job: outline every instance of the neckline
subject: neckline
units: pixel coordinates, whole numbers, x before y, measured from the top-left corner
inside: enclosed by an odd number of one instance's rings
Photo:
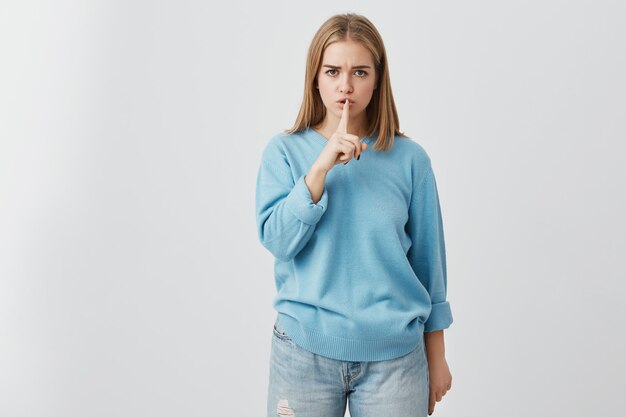
[[[319,142],[326,144],[328,141],[328,139],[316,130],[311,126],[307,127],[306,132],[308,132],[310,136]],[[361,139],[361,142],[367,142],[368,144],[371,142],[371,138],[368,134]]]

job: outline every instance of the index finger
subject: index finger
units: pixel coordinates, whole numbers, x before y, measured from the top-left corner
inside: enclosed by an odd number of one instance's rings
[[[434,411],[435,404],[436,400],[433,394],[432,393],[429,397],[428,414],[431,415]]]
[[[337,132],[343,133],[347,133],[347,129],[349,116],[349,101],[347,98],[343,106],[342,116],[340,120],[337,128]]]

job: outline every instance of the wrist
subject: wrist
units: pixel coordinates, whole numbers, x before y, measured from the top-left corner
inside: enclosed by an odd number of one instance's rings
[[[328,170],[314,163],[311,167],[309,172],[310,174],[319,175],[326,175],[328,172]]]

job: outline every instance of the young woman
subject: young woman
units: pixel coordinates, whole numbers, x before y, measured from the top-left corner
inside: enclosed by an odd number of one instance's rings
[[[447,285],[444,235],[436,181],[429,156],[421,146],[399,131],[399,122],[391,90],[386,53],[380,34],[369,19],[352,13],[333,16],[318,29],[308,51],[304,98],[294,127],[272,137],[264,149],[256,183],[256,218],[260,242],[275,256],[274,274],[277,293],[273,303],[277,315],[273,330],[267,408],[268,416],[310,416],[343,417],[348,403],[351,416],[424,416],[433,412],[435,405],[451,387],[451,376],[445,357],[443,331],[453,322],[450,306],[446,299]]]

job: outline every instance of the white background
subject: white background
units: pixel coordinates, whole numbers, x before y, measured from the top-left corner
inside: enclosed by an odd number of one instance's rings
[[[620,1],[507,1],[333,2],[2,1],[0,15],[0,416],[264,416],[275,296],[272,255],[258,242],[253,194],[261,152],[271,136],[292,125],[301,103],[307,47],[316,30],[330,15],[350,11],[364,14],[376,25],[385,42],[401,130],[422,145],[430,155],[437,178],[444,219],[448,260],[448,295],[455,322],[445,331],[447,360],[453,376],[453,387],[435,409],[435,416],[618,416],[626,409],[623,380],[626,370],[625,354],[626,152],[626,6]]]

